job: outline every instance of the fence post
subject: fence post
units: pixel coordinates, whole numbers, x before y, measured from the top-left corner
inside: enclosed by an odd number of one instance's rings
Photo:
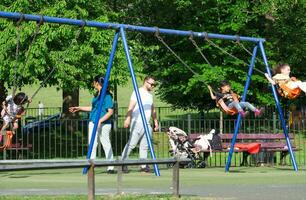
[[[121,195],[122,193],[122,178],[123,172],[122,170],[123,166],[118,166],[117,169],[117,195]],[[117,158],[120,160],[121,160],[121,157]]]
[[[157,112],[158,110],[157,114],[158,113],[157,115],[159,123],[161,120],[161,107],[158,107]]]
[[[276,114],[277,113],[273,112],[273,133],[274,133],[278,132],[276,130]]]
[[[118,131],[118,116],[119,118],[118,113],[118,105],[117,101],[114,101],[114,110],[113,125],[113,129],[115,133],[116,135]],[[116,84],[115,85],[117,88]]]
[[[173,183],[172,181],[173,189],[173,194],[175,197],[179,197],[180,196],[179,193],[179,162],[176,158],[176,161],[173,166]]]
[[[187,115],[188,119],[187,117],[188,123],[188,134],[192,133],[191,132],[191,114],[189,114]]]
[[[95,198],[95,183],[94,166],[92,163],[91,165],[88,172],[88,200],[94,200]]]
[[[224,112],[220,111],[219,125],[219,129],[221,130],[219,130],[220,134],[223,134],[223,113]]]

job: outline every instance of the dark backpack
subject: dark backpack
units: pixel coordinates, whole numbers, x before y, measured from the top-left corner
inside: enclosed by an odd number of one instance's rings
[[[209,141],[210,143],[211,149],[214,150],[222,150],[222,143],[221,138],[219,134],[220,133],[215,133],[212,138],[213,139]]]

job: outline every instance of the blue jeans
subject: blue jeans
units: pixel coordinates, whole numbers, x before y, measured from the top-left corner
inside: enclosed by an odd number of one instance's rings
[[[239,111],[237,112],[242,112],[244,108],[248,108],[250,110],[254,112],[256,109],[253,105],[248,102],[231,102],[228,106],[229,108],[233,108],[233,107],[237,109]]]

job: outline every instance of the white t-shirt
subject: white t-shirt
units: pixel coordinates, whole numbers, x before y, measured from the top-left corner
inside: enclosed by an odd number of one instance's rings
[[[6,97],[6,101],[7,105],[6,109],[2,109],[1,116],[6,123],[12,122],[15,117],[16,117],[18,110],[18,106],[14,103],[12,95],[10,95]]]
[[[301,81],[292,81],[290,77],[288,76],[290,75],[277,74],[276,75],[272,77],[275,82],[278,83],[285,83],[287,87],[291,88],[289,89],[294,89],[298,87],[300,87],[300,85]]]
[[[139,88],[139,91],[141,98],[145,114],[147,123],[149,124],[151,116],[151,110],[153,102],[153,95],[149,92],[142,88]],[[136,95],[134,90],[132,94],[130,100],[136,101],[137,102],[135,108],[133,109],[132,116],[132,123],[141,124],[142,124],[142,121],[140,113],[139,107],[136,96]]]
[[[290,75],[279,74],[277,74],[273,76],[272,79],[277,82],[278,81],[290,81],[291,80],[289,76]]]

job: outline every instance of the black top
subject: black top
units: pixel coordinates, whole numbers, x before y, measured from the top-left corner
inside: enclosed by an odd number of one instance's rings
[[[228,92],[229,93],[224,93],[216,92],[216,97],[217,103],[220,99],[224,99],[223,100],[226,105],[228,105],[234,101],[234,99],[232,93]]]

